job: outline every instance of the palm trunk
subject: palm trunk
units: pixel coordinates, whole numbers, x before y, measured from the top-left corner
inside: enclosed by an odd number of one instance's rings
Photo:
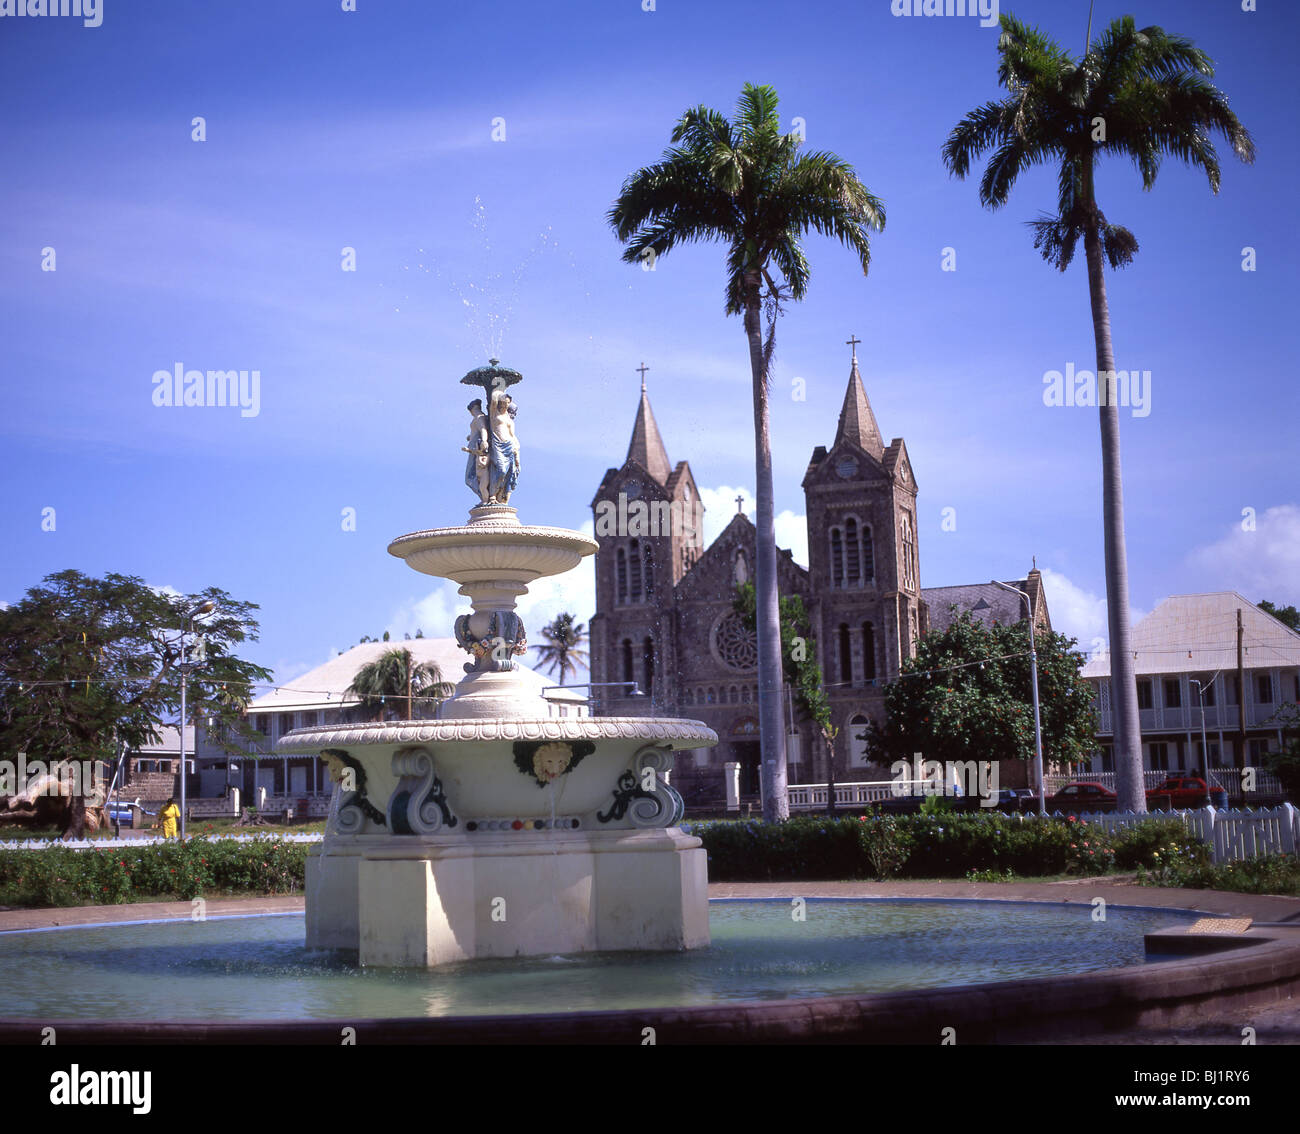
[[[1096,352],[1097,385],[1102,449],[1105,571],[1109,636],[1111,713],[1119,811],[1147,812],[1142,768],[1140,724],[1137,703],[1135,665],[1131,643],[1129,591],[1123,505],[1123,491],[1118,408],[1115,404],[1114,362],[1100,238],[1092,223],[1084,234]]]
[[[782,669],[774,514],[774,499],[770,441],[767,377],[764,371],[760,315],[759,288],[757,279],[747,282],[744,323],[749,345],[753,386],[756,468],[756,563],[755,580],[762,805],[764,821],[779,822],[788,819],[786,747],[782,713]]]

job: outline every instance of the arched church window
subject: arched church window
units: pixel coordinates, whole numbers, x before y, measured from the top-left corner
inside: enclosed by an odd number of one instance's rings
[[[840,529],[833,527],[830,531],[830,568],[831,586],[836,587],[843,585],[843,538]]]
[[[741,697],[742,703],[751,703],[751,691],[749,686],[744,686],[741,691]]]
[[[860,564],[860,552],[858,523],[855,518],[850,517],[846,520],[844,537],[846,565],[846,586],[855,587],[861,585]]]
[[[624,548],[619,547],[616,552],[616,603],[626,603],[628,599],[628,585],[627,558]]]
[[[876,656],[874,630],[872,623],[865,621],[862,625],[862,643],[864,674],[865,680],[874,680],[876,676]]]
[[[634,681],[633,670],[633,651],[632,642],[630,638],[622,640],[622,680],[629,685]],[[631,690],[624,690],[625,694]]]
[[[729,702],[733,704],[739,703],[739,688],[734,685],[729,688]]]
[[[862,546],[862,578],[868,583],[874,579],[874,553],[871,529],[869,525],[863,525],[861,534]]]
[[[629,547],[629,596],[631,602],[638,603],[642,601],[642,574],[641,547],[638,540],[632,540]]]
[[[849,747],[851,764],[855,766],[862,766],[868,764],[868,744],[864,738],[868,727],[868,718],[859,712],[853,716],[849,723]]]
[[[843,683],[851,683],[853,679],[852,674],[852,659],[850,629],[847,624],[843,623],[839,626],[838,635],[840,678]]]
[[[644,680],[642,691],[648,695],[652,695],[654,674],[654,643],[652,637],[648,636],[643,641],[643,670]]]
[[[714,687],[709,687],[707,691],[707,704],[715,704],[717,701],[717,695]]]
[[[694,704],[694,697],[691,689],[688,688],[683,691],[683,705],[690,706]]]
[[[643,563],[644,575],[644,589],[647,600],[651,600],[654,595],[654,577],[653,548],[647,544],[644,549]]]

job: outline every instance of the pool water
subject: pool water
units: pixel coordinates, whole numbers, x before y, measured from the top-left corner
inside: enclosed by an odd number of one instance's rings
[[[305,948],[302,913],[0,933],[0,1015],[9,1018],[139,1020],[345,1019],[527,1013],[696,1005],[916,989],[1075,973],[1144,963],[1143,934],[1197,916],[1179,911],[1107,907],[1105,921],[1093,921],[1091,907],[1012,902],[869,899],[808,899],[802,921],[789,899],[712,901],[710,905],[711,946],[681,953],[592,953],[553,957],[464,962],[430,970],[360,968],[343,954]]]

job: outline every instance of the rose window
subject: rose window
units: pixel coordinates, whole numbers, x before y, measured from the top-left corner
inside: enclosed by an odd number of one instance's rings
[[[731,669],[748,672],[757,669],[758,656],[756,632],[745,625],[740,615],[732,611],[719,620],[714,629],[714,648],[718,657]]]

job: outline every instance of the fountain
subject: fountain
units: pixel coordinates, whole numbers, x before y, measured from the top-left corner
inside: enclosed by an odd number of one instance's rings
[[[387,550],[421,573],[457,581],[472,610],[455,621],[456,640],[470,655],[465,675],[434,720],[340,724],[294,730],[280,741],[279,751],[323,754],[337,786],[323,843],[306,867],[307,945],[355,951],[362,965],[430,967],[468,959],[618,950],[682,950],[709,944],[706,856],[699,839],[678,830],[684,803],[668,781],[675,749],[714,746],[718,736],[701,722],[672,718],[551,716],[549,703],[521,683],[514,658],[526,651],[526,630],[514,607],[533,580],[566,572],[598,549],[595,540],[570,529],[522,525],[509,501],[518,481],[520,464],[512,388],[523,376],[492,359],[460,380],[484,391],[467,406],[471,416],[465,483],[479,498],[465,525],[430,529],[398,537]]]

